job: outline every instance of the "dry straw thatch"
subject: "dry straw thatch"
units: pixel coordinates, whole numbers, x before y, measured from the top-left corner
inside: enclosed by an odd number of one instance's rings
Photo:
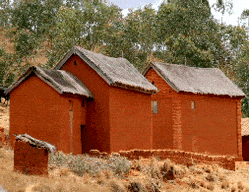
[[[65,94],[67,93],[71,94],[82,95],[89,98],[93,98],[92,94],[82,82],[76,77],[70,73],[66,71],[59,70],[55,70],[43,69],[39,67],[30,67],[22,76],[5,91],[6,94],[8,94],[14,89],[21,83],[30,76],[35,74],[38,77],[46,83],[48,84],[61,94]]]
[[[181,65],[170,64],[164,63],[152,63],[149,67],[145,73],[145,75],[151,66],[155,71],[157,71],[162,78],[177,92],[188,92],[198,94],[206,94],[221,95],[233,97],[245,97],[245,95],[242,90],[241,90],[227,77],[225,75],[222,71],[216,68],[200,68],[192,67]]]
[[[48,152],[53,154],[56,150],[56,147],[53,145],[47,142],[36,139],[27,134],[20,134],[16,135],[16,140],[18,140],[29,143],[30,145],[40,148],[45,148]]]
[[[157,93],[157,88],[150,83],[129,61],[124,58],[117,58],[109,57],[99,53],[95,53],[91,51],[75,46],[65,54],[61,61],[56,65],[55,69],[60,69],[73,54],[77,55],[84,61],[104,79],[110,86],[114,86],[132,90],[134,90],[146,93]]]

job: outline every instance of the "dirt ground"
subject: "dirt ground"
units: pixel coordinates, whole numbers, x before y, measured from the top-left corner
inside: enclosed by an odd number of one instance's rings
[[[3,127],[5,130],[5,134],[9,134],[9,113],[10,109],[8,105],[7,108],[1,101],[0,106],[0,127]]]

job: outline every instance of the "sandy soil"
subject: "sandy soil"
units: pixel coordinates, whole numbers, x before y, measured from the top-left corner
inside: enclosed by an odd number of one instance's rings
[[[3,127],[5,130],[5,134],[7,134],[8,136],[9,132],[9,113],[10,109],[9,106],[6,106],[1,103],[0,104],[0,127]]]

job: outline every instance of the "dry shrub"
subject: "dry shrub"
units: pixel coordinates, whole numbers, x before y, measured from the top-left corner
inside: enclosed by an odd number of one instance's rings
[[[211,173],[212,171],[212,167],[209,165],[205,165],[203,168],[203,170],[207,173]]]
[[[160,192],[159,187],[160,189],[161,184],[159,183],[157,183],[151,182],[149,186],[146,187],[148,188],[150,192]]]
[[[50,166],[55,167],[61,167],[59,166],[69,167],[71,171],[81,176],[82,176],[86,173],[91,173],[89,174],[95,175],[97,174],[101,171],[107,170],[112,172],[117,175],[122,176],[129,173],[132,165],[130,161],[125,157],[113,156],[104,159],[93,157],[88,156],[90,155],[71,155],[73,154],[65,155],[64,153],[60,152],[53,155],[50,155],[49,160],[49,162]]]
[[[142,166],[141,165],[140,160],[133,160],[131,169],[138,170],[136,171],[141,171]]]
[[[207,183],[203,181],[201,181],[200,184],[201,187],[206,188],[207,188]]]
[[[106,177],[106,175],[102,172],[104,171],[99,171],[96,175],[96,177],[95,175],[97,183],[101,185],[105,183]]]
[[[200,188],[199,187],[198,181],[197,181],[194,179],[190,179],[188,183],[190,187],[192,187],[194,189]]]
[[[221,186],[222,189],[226,189],[229,188],[229,182],[227,181],[222,181]]]
[[[145,191],[145,189],[141,183],[139,182],[131,182],[128,186],[128,191],[131,192],[138,192]]]
[[[184,168],[179,165],[177,165],[168,159],[167,159],[161,167],[160,169],[161,171],[162,176],[164,180],[173,180],[177,178],[183,178],[186,173],[186,170]]]
[[[211,167],[214,173],[215,172],[219,172],[219,167],[220,169],[219,165],[215,164],[212,164]]]
[[[160,169],[158,165],[158,160],[154,157],[153,156],[150,160],[150,163],[148,167],[147,168],[147,173],[148,173],[150,177],[154,178],[158,179],[156,178],[161,178],[161,173]]]
[[[189,168],[189,169],[191,173],[196,174],[203,174],[203,169],[198,165],[194,165]]]
[[[225,181],[226,181],[226,176],[222,175],[219,175],[219,181],[222,181],[220,182]]]
[[[213,174],[209,173],[206,177],[207,180],[211,182],[214,182],[215,180],[215,176],[214,178]]]
[[[236,187],[234,185],[231,189],[231,192],[235,192],[236,191]]]
[[[215,183],[208,183],[207,185],[207,189],[211,191],[213,191],[215,187],[214,184]]]
[[[68,176],[70,171],[71,170],[67,167],[62,167],[59,169],[59,173],[60,177]]]
[[[111,189],[112,192],[125,192],[126,190],[124,184],[120,181],[122,180],[118,180],[117,178],[113,178],[109,180],[108,185]]]
[[[125,157],[112,156],[107,159],[107,163],[108,165],[114,173],[115,174],[116,174],[120,176],[124,176],[122,175],[127,174],[129,173],[132,166],[131,160],[130,162],[126,157]]]
[[[243,190],[244,188],[244,186],[242,182],[240,180],[237,184],[237,186],[239,190]]]

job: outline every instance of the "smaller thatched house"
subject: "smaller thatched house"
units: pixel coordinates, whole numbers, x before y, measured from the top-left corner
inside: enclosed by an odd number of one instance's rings
[[[39,175],[48,174],[48,153],[52,153],[52,154],[56,151],[56,147],[47,142],[38,140],[34,138],[27,134],[20,134],[16,136],[16,139],[14,151],[14,170],[22,173],[34,175]]]
[[[178,149],[186,151],[203,152],[207,152],[212,154],[231,155],[242,157],[241,122],[241,99],[246,95],[218,69],[214,68],[198,68],[179,65],[174,65],[162,63],[152,63],[146,70],[144,74],[147,79],[159,89],[158,93],[152,96],[153,120],[153,148],[157,149],[164,148],[169,148]]]
[[[86,105],[84,105],[87,101],[93,99],[93,95],[80,80],[70,73],[65,71],[42,69],[38,67],[31,67],[7,90],[7,94],[10,94],[11,99],[10,112],[10,142],[12,147],[14,147],[15,135],[20,134],[27,133],[32,136],[41,140],[44,140],[55,145],[59,149],[68,152],[81,153],[82,149],[81,132],[81,126],[85,124],[86,118]],[[77,117],[77,120],[74,120],[73,117]]]

